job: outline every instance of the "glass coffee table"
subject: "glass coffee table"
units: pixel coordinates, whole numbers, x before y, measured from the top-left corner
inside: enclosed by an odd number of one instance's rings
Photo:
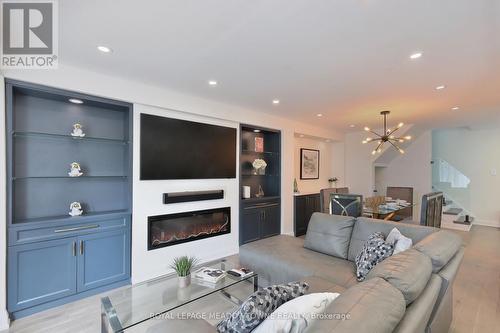
[[[112,333],[121,332],[178,308],[206,297],[215,293],[219,293],[236,304],[241,304],[241,300],[229,291],[249,283],[253,284],[253,292],[258,290],[258,275],[254,272],[242,278],[233,276],[229,274],[215,285],[205,284],[192,277],[191,286],[179,290],[177,276],[174,274],[165,276],[114,291],[101,299],[101,332]],[[221,269],[225,271],[240,267],[225,260],[214,261],[199,266]]]

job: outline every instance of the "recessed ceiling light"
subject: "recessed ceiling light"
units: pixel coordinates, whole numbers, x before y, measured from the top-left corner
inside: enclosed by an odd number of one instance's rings
[[[217,81],[213,80],[209,80],[208,83],[210,86],[217,86],[218,82],[217,84]]]
[[[324,140],[328,143],[331,141],[328,139]]]
[[[280,103],[280,100],[276,99],[275,99],[271,102],[276,105]]]
[[[414,53],[410,55],[410,59],[417,59],[421,57],[422,56],[422,52],[416,52],[418,53]]]
[[[97,49],[102,52],[105,53],[111,53],[112,51],[112,49],[108,47],[104,46],[97,46]]]
[[[83,104],[83,101],[79,99],[74,98],[70,98],[68,101],[75,104]]]
[[[301,139],[302,138],[305,136],[302,134],[299,135]]]
[[[351,128],[355,128],[356,125],[352,124],[348,126]]]
[[[450,108],[453,110],[459,110],[459,107],[457,106]]]
[[[319,114],[318,112],[317,117],[322,117],[324,115],[320,113]]]
[[[445,88],[447,86],[443,85],[438,85],[440,86],[436,86],[435,89],[437,90],[441,90]]]
[[[262,131],[258,129],[254,129],[253,132],[258,133]]]

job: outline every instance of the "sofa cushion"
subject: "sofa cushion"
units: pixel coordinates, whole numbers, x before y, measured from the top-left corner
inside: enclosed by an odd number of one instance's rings
[[[437,272],[446,265],[455,254],[459,251],[462,246],[462,238],[452,232],[442,230],[427,237],[415,245],[414,248],[430,257],[432,261],[432,266],[433,272]]]
[[[242,303],[240,307],[229,316],[217,324],[217,332],[236,332],[245,333],[250,332],[254,329],[261,323],[273,312],[283,304],[289,301],[305,294],[309,286],[305,283],[294,282],[284,285],[274,285],[259,290],[251,295]]]
[[[341,216],[319,213],[314,213],[311,218],[308,227],[305,239],[304,246],[305,248],[344,259],[347,259],[349,244],[354,223],[355,218],[351,217]]]
[[[307,249],[303,247],[304,240],[292,236],[281,235],[270,237],[241,246],[239,256],[240,264],[253,270],[259,274],[259,281],[265,281],[270,284],[283,283],[302,279],[311,276],[317,276],[341,286],[345,288],[357,283],[355,275],[355,268],[353,263],[343,259],[338,258]]]
[[[378,231],[383,233],[386,238],[391,230],[395,227],[403,234],[407,237],[411,238],[414,244],[420,241],[428,235],[437,231],[438,229],[416,225],[400,223],[401,222],[393,222],[361,217],[356,219],[351,237],[348,254],[348,260],[354,261],[356,256],[362,249],[363,245],[371,234]]]
[[[412,304],[407,307],[405,314],[401,321],[396,328],[394,332],[396,333],[417,332],[426,332],[426,328],[434,308],[439,292],[441,285],[441,279],[437,275],[433,274],[430,279],[427,285],[421,294]]]
[[[409,249],[398,254],[394,255],[375,266],[368,274],[367,278],[381,277],[402,293],[408,306],[412,302],[422,293],[428,282],[432,271],[432,265],[429,257],[413,249]]]
[[[387,244],[384,239],[384,237],[381,232],[376,232],[369,236],[360,253],[356,256],[355,260],[356,266],[356,276],[358,281],[363,281],[372,268],[376,265],[392,255],[394,248],[392,244]]]
[[[360,333],[383,333],[392,332],[404,316],[406,305],[403,296],[400,291],[393,287],[387,282],[380,278],[373,278],[350,288],[340,295],[328,306],[324,316],[324,320],[315,320],[305,332],[312,333],[322,332],[349,333],[353,332]]]

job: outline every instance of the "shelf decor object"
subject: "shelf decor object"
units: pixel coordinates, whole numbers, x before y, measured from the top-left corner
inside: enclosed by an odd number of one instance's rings
[[[240,219],[239,234],[240,245],[260,239],[280,234],[281,230],[281,132],[277,130],[241,124],[240,129],[240,200]]]
[[[69,215],[74,217],[75,216],[79,216],[83,214],[83,212],[81,204],[78,202],[72,202],[70,205],[70,210]]]
[[[267,163],[262,159],[255,159],[252,164],[252,165],[254,169],[254,174],[257,175],[265,175],[265,171],[267,166]]]
[[[76,124],[73,124],[73,129],[71,133],[71,136],[76,137],[85,137],[85,133],[83,131],[82,125],[78,123],[74,123]]]
[[[132,105],[124,102],[7,79],[5,87],[7,142],[7,308],[12,320],[130,283],[130,270],[132,186]],[[81,104],[70,103],[71,98],[82,100]]]
[[[376,148],[372,151],[372,155],[383,152],[381,151],[385,143],[388,143],[394,147],[398,151],[402,154],[406,153],[402,148],[398,146],[398,143],[403,143],[412,139],[413,138],[409,135],[402,137],[397,137],[393,134],[405,125],[402,122],[392,129],[387,127],[387,117],[390,113],[390,111],[383,111],[379,113],[383,116],[383,134],[380,134],[372,130],[368,127],[363,128],[365,131],[373,133],[377,138],[373,138],[369,137],[362,141],[363,144],[374,142],[378,143],[377,144]]]
[[[79,163],[75,162],[72,162],[70,165],[70,172],[68,173],[69,177],[79,177],[83,175],[82,171],[81,173],[81,168]]]
[[[255,152],[264,152],[264,138],[262,137],[257,136],[256,138],[255,136]]]

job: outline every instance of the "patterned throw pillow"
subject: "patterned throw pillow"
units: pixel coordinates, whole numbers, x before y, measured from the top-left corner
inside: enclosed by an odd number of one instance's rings
[[[384,235],[380,232],[376,232],[371,234],[368,239],[365,243],[360,253],[356,256],[355,261],[357,270],[356,275],[358,281],[363,281],[371,269],[380,262],[392,255],[394,250],[394,246],[385,242]]]
[[[217,332],[240,333],[250,332],[269,316],[276,309],[286,302],[300,296],[304,295],[309,288],[308,283],[295,282],[282,285],[274,285],[259,290],[253,294],[236,310],[228,317],[220,322],[217,326]]]

